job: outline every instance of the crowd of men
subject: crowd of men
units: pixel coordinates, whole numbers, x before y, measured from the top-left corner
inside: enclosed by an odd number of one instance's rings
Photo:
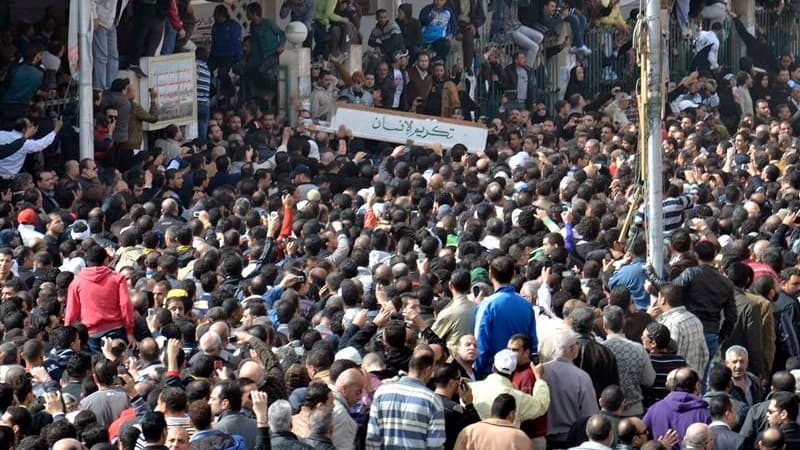
[[[675,21],[697,14],[711,23],[697,37],[694,71],[670,88],[662,131],[665,262],[652,264],[644,236],[649,221],[642,204],[636,99],[616,88],[605,94],[588,90],[582,65],[574,66],[563,100],[550,112],[536,97],[532,69],[550,55],[548,36],[570,25],[569,51],[581,57],[592,52],[581,40],[587,24],[628,29],[614,0],[606,7],[545,2],[540,12],[500,1],[491,13],[492,35],[513,39],[519,49],[512,64],[502,68],[497,48],[476,55],[475,39],[487,18],[481,2],[437,0],[415,16],[407,3],[394,14],[379,10],[364,69],[346,74],[342,64],[352,42],[359,42],[360,4],[344,0],[285,0],[279,16],[306,24],[313,52],[326,63],[312,68],[312,106],[289,119],[276,114],[276,62],[286,38],[256,2],[245,7],[249,36],[223,3],[215,8],[211,46],[197,48],[198,139],[184,139],[191,130],[171,125],[156,133],[143,131],[145,122],[159,122],[159,92],[151,89],[148,104],[140,104],[136,84],[118,75],[120,67],[139,73],[138,58],[189,50],[195,19],[188,0],[95,0],[93,79],[96,88],[94,158],[80,159],[76,122],[48,116],[34,101],[51,98],[68,77],[63,51],[67,28],[50,10],[39,24],[22,24],[0,36],[4,81],[0,88],[0,117],[8,126],[0,140],[0,448],[35,450],[454,449],[799,450],[798,395],[800,391],[800,174],[797,148],[800,114],[800,66],[791,55],[776,56],[762,36],[752,35],[726,5],[675,2]],[[393,144],[354,137],[345,126],[329,134],[308,123],[330,119],[334,101],[468,120],[486,115],[489,136],[485,146]],[[749,47],[739,73],[728,73],[717,59],[722,20],[730,20]],[[462,81],[472,75],[510,91],[494,110],[478,110]],[[455,39],[461,41],[464,75],[448,76],[444,63]]]

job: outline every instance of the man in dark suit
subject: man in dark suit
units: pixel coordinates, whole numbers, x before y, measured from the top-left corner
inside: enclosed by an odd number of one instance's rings
[[[713,450],[742,450],[745,438],[731,429],[736,423],[736,412],[733,403],[729,397],[723,396],[715,396],[709,400],[709,409],[712,420],[710,428],[714,436]]]

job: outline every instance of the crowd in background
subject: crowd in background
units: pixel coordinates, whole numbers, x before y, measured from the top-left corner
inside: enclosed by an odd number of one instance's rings
[[[58,101],[70,79],[64,53],[66,25],[49,9],[38,24],[21,24],[1,36],[5,76],[0,91],[0,222],[0,447],[22,449],[503,449],[798,449],[800,373],[800,174],[797,148],[800,113],[800,64],[748,31],[726,4],[676,1],[673,9],[679,24],[698,14],[709,23],[697,36],[693,71],[669,87],[662,132],[664,167],[663,178],[664,271],[647,258],[637,99],[617,86],[595,93],[586,86],[586,66],[574,65],[563,98],[547,109],[534,86],[534,68],[553,55],[548,42],[568,24],[571,40],[557,44],[583,60],[593,51],[581,40],[588,24],[628,30],[616,3],[515,4],[500,1],[488,15],[481,1],[436,1],[415,14],[410,5],[376,13],[377,25],[362,41],[360,4],[344,0],[286,0],[278,16],[305,24],[314,58],[310,104],[289,119],[278,113],[277,62],[285,44],[285,32],[254,3],[246,5],[247,33],[225,4],[216,6],[209,47],[191,42],[196,18],[187,0],[94,0],[93,82],[95,90],[94,158],[81,158],[74,106]],[[360,138],[345,126],[333,132],[318,131],[338,101],[449,118],[484,121],[489,131],[486,146],[394,144]],[[198,129],[169,125],[157,132],[144,132],[144,124],[159,122],[159,91],[143,96],[121,69],[142,75],[138,57],[193,50],[197,61]],[[723,19],[732,21],[749,48],[741,72],[729,73],[718,60]],[[498,110],[482,111],[470,94],[470,78],[498,84],[506,91]],[[492,40],[511,40],[518,49],[510,66],[501,66],[500,45],[476,55],[487,20]],[[368,46],[362,70],[346,73],[345,61],[354,42]],[[464,69],[454,74],[445,62],[459,40]]]

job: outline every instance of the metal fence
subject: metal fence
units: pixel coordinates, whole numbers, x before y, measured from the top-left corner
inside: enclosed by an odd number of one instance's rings
[[[765,10],[756,12],[756,24],[764,33],[776,56],[789,53],[796,58],[800,55],[800,10],[787,10],[779,14]]]
[[[608,90],[612,84],[620,84],[624,90],[630,92],[635,89],[639,74],[635,51],[631,47],[630,35],[612,27],[596,27],[587,31],[584,42],[593,52],[584,63],[587,84],[591,92],[600,93]],[[764,33],[776,56],[791,54],[796,58],[800,58],[800,10],[787,10],[781,13],[765,10],[756,11],[755,19],[756,27]],[[691,20],[686,28],[692,32],[686,38],[675,20],[671,18],[667,52],[668,74],[670,81],[676,82],[689,73],[694,53],[694,43],[700,24],[700,20]],[[739,69],[739,60],[745,53],[745,48],[731,20],[727,19],[723,24],[723,37],[720,41],[719,62],[724,73],[736,73]],[[558,67],[556,57],[551,57],[536,72],[537,83],[540,90],[540,99],[551,109],[558,97],[559,76],[567,72]],[[479,77],[477,95],[482,114],[491,115],[496,112],[504,90]],[[509,63],[516,47],[512,42],[484,42],[476,48],[476,52],[485,52],[489,44],[498,48],[503,66]]]

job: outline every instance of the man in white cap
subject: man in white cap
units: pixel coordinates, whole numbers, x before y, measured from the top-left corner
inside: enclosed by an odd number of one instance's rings
[[[514,423],[517,427],[521,421],[538,418],[546,413],[550,403],[550,394],[548,384],[543,381],[544,373],[544,366],[531,363],[536,379],[542,381],[535,384],[531,395],[526,394],[514,388],[511,379],[517,367],[517,357],[513,351],[505,349],[497,353],[494,358],[493,371],[485,380],[474,382],[470,386],[474,396],[473,403],[481,418],[486,419],[491,418],[491,410],[494,400],[498,395],[506,393],[512,395],[516,399],[517,407]]]

